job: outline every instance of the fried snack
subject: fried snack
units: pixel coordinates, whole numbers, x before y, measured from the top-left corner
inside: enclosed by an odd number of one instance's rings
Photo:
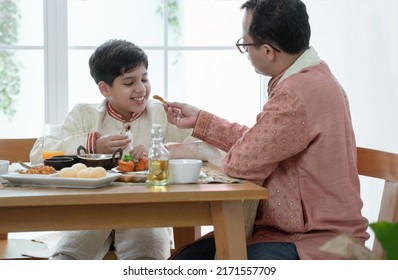
[[[19,174],[34,174],[47,175],[56,173],[56,171],[54,167],[50,166],[42,165],[44,166],[36,166],[32,167],[29,169],[19,171]]]
[[[77,172],[76,177],[79,178],[91,178],[91,176],[92,168],[87,168],[83,169]]]
[[[134,171],[135,163],[132,161],[119,160],[117,169],[122,172],[130,172]]]
[[[143,171],[148,170],[148,158],[144,157],[142,157],[138,160],[139,161],[135,163],[135,166],[134,171]]]
[[[161,97],[157,95],[154,95],[153,98],[158,100],[164,104],[168,104],[168,102]]]
[[[60,170],[59,175],[60,177],[71,178],[76,178],[77,176],[77,170],[71,167],[65,167]]]
[[[106,169],[102,167],[98,166],[99,167],[87,167],[83,164],[77,165],[75,166],[62,168],[59,173],[60,177],[69,178],[88,178],[97,179],[101,178],[106,177]]]
[[[91,171],[91,178],[98,178],[96,179],[106,177],[106,169],[102,167],[98,166],[99,167],[94,167]]]
[[[78,172],[88,167],[84,164],[82,163],[76,163],[70,167],[76,170],[76,172]]]

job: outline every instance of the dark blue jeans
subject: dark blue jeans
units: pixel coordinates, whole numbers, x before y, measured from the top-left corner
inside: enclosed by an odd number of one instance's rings
[[[248,260],[300,260],[295,246],[293,243],[283,242],[264,242],[248,245],[247,248]],[[172,257],[172,259],[179,260],[209,260],[214,259],[216,251],[215,246],[215,242],[214,238],[207,238],[205,239],[201,239],[186,247],[182,250]]]

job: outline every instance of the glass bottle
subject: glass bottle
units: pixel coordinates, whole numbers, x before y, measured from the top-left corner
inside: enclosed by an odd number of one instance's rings
[[[163,128],[158,124],[152,124],[151,133],[151,146],[149,150],[148,155],[149,168],[146,183],[147,186],[155,187],[159,186],[160,187],[169,185],[169,163],[170,157],[169,153],[165,147],[163,142],[164,140]]]

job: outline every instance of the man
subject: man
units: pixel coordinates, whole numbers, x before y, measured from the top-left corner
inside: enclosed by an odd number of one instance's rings
[[[305,4],[298,0],[249,0],[243,4],[243,35],[236,44],[241,53],[247,53],[248,58],[257,73],[271,77],[268,90],[268,100],[258,115],[256,124],[251,128],[233,123],[187,104],[171,103],[166,106],[168,121],[182,128],[193,128],[193,136],[227,152],[222,166],[228,175],[252,181],[268,189],[269,199],[260,202],[256,213],[253,235],[247,242],[248,259],[333,259],[341,257],[320,251],[319,247],[332,238],[343,233],[350,235],[363,243],[370,237],[366,232],[368,222],[361,214],[362,202],[360,196],[360,185],[356,167],[356,144],[350,116],[348,101],[344,91],[333,75],[325,62],[320,60],[314,48],[309,46],[311,32]],[[176,254],[173,259],[213,259],[215,252],[214,237],[209,234]],[[237,94],[235,98],[243,98]]]

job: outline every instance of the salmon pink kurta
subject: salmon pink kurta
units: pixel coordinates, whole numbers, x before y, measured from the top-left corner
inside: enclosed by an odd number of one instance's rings
[[[332,238],[342,233],[349,234],[361,242],[366,241],[369,237],[366,231],[368,223],[361,213],[363,204],[360,197],[360,185],[356,167],[356,146],[347,99],[344,91],[331,73],[326,63],[319,61],[319,63],[298,69],[286,75],[286,71],[279,76],[272,79],[269,85],[269,97],[257,119],[256,124],[251,128],[230,122],[204,111],[200,113],[192,135],[228,152],[222,166],[228,175],[249,180],[267,188],[269,193],[269,199],[260,202],[257,212],[253,236],[247,243],[266,242],[294,242],[301,259],[327,259],[340,258],[321,251],[318,248]]]

